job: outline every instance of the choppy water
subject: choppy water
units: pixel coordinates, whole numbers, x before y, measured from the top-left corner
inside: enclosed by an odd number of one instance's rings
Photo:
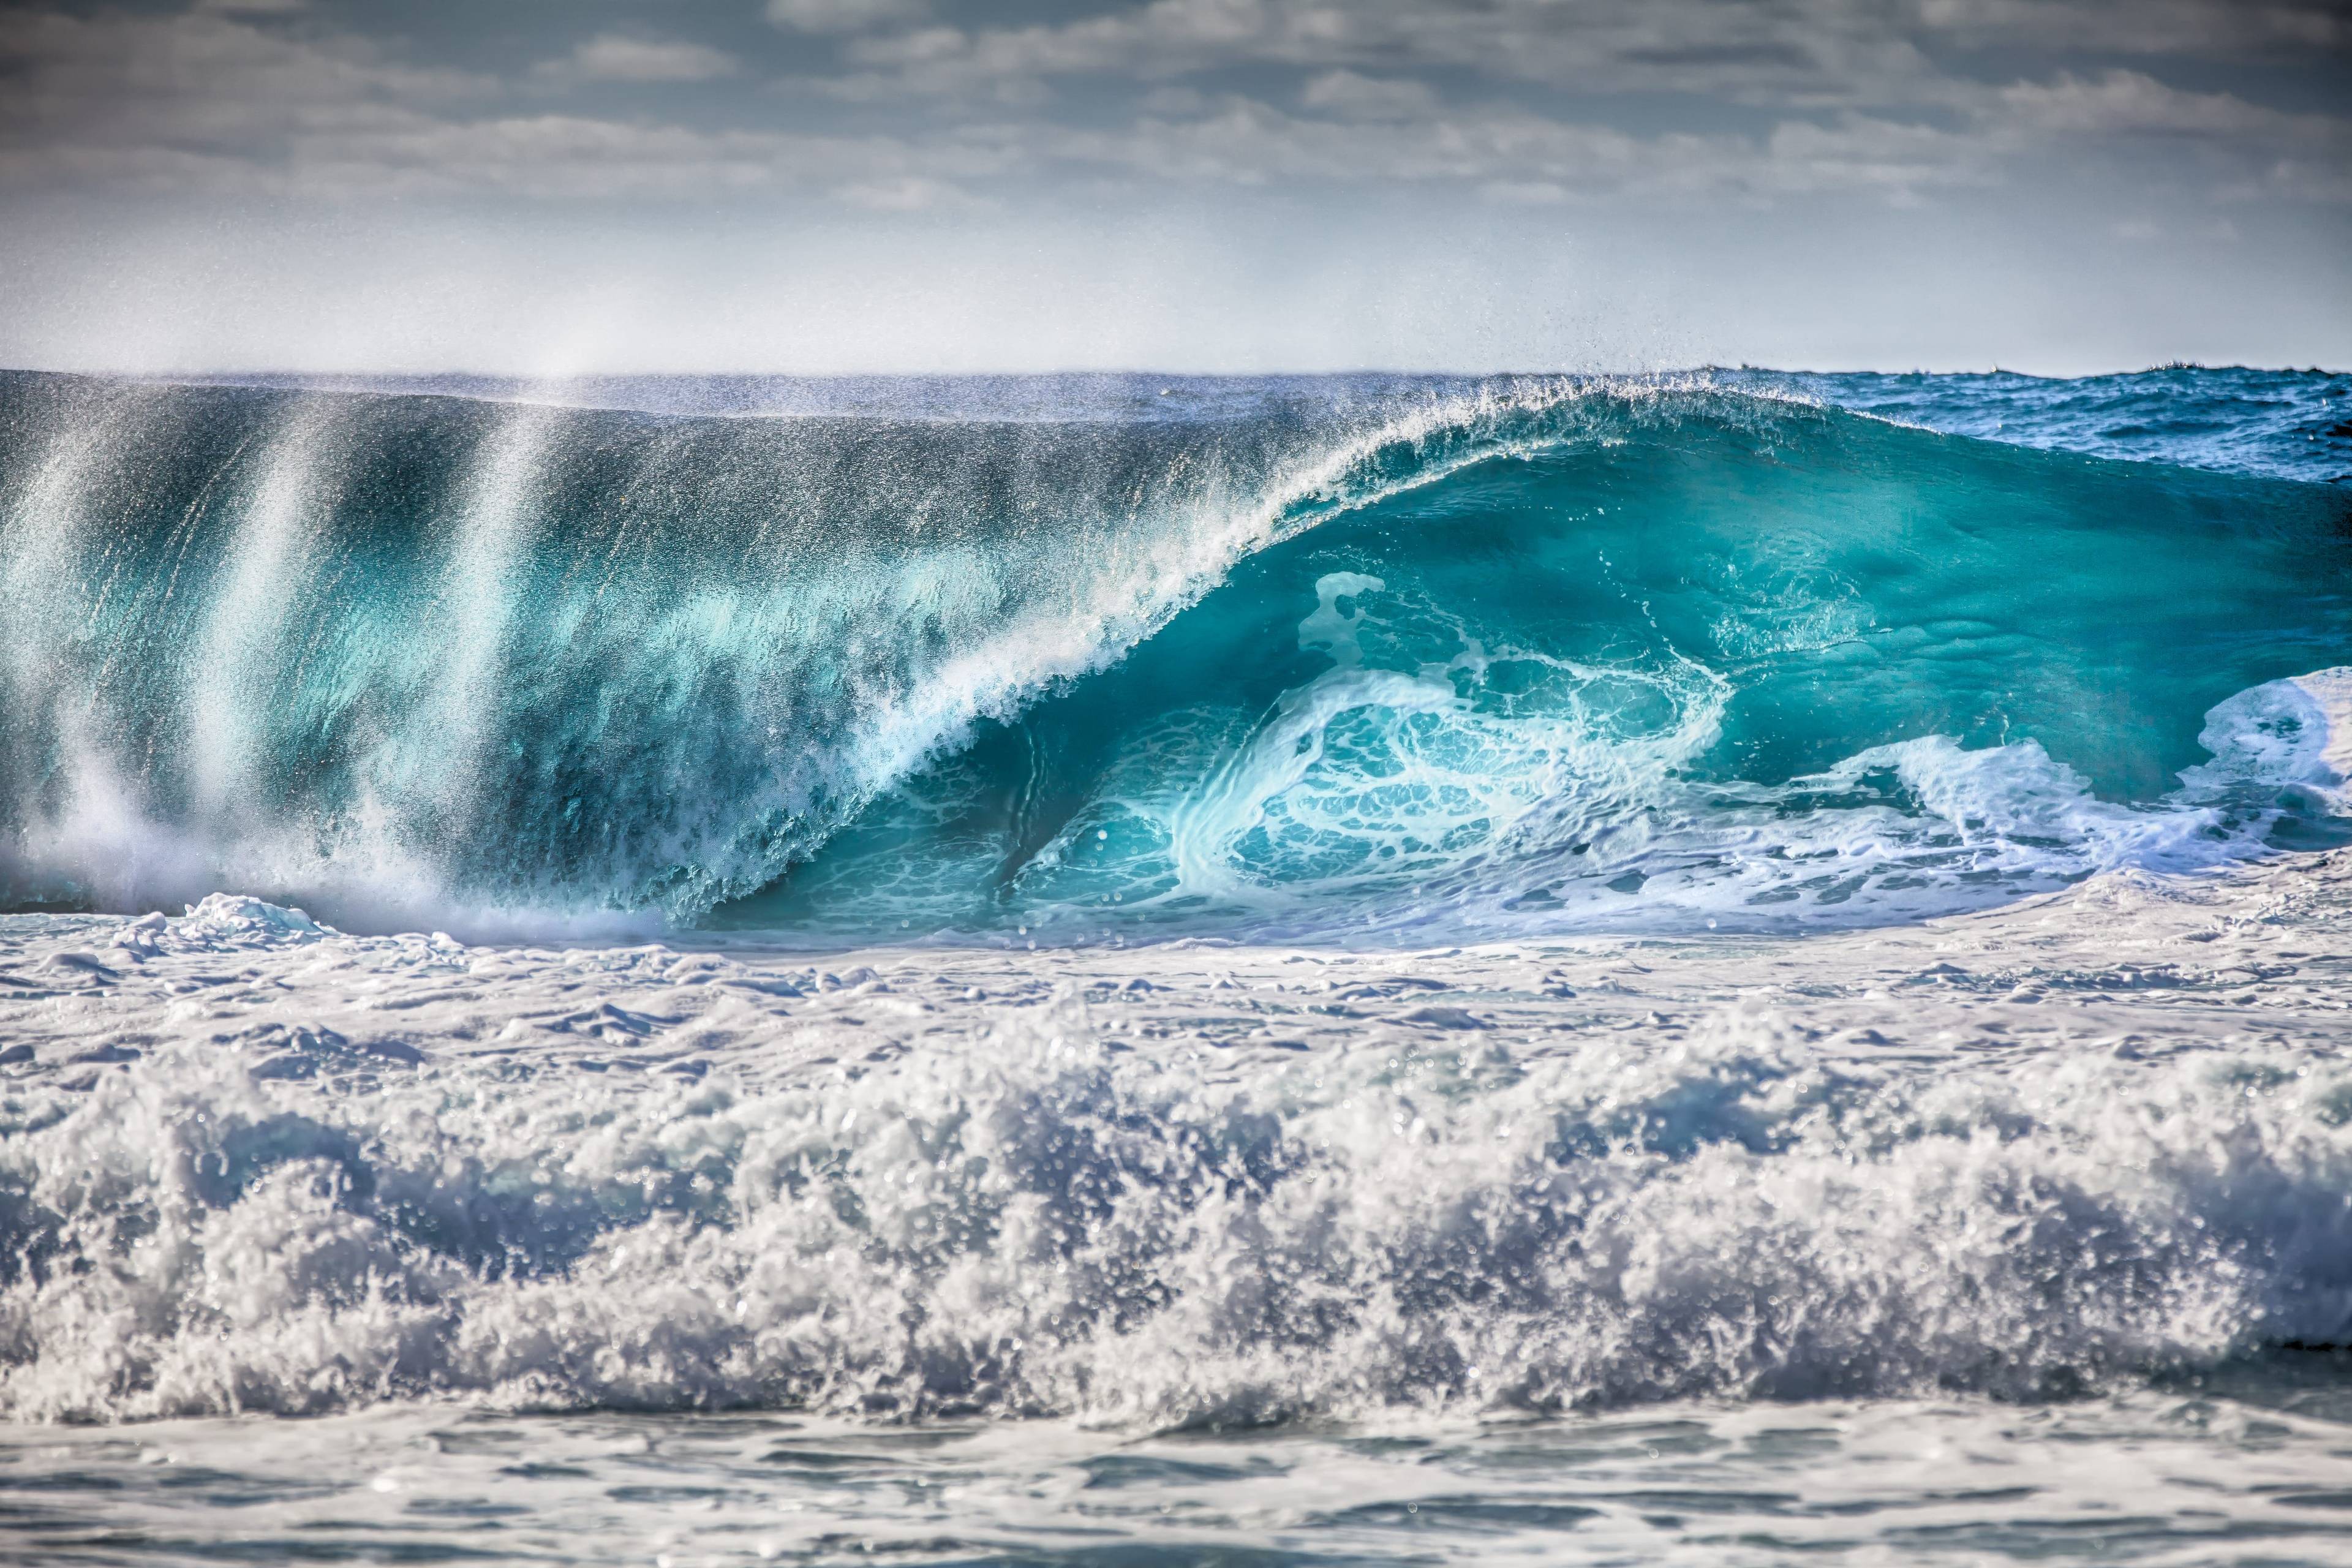
[[[310,1423],[165,1423],[138,1429],[0,1436],[0,1482],[26,1562],[287,1561],[747,1563],[760,1561],[1251,1568],[1277,1564],[1623,1563],[2341,1563],[2352,1550],[2352,1447],[2343,1367],[2290,1373],[2293,1395],[2248,1375],[2236,1387],[2034,1410],[1954,1403],[1685,1408],[1502,1426],[1112,1436],[1049,1423],[894,1429],[772,1415],[483,1417],[448,1410]]]
[[[2352,377],[2172,369],[2071,384],[2010,376],[590,383],[172,386],[12,375],[0,395],[0,1542],[34,1560],[1234,1563],[2351,1560],[2352,1135],[2341,908],[2318,898],[2352,773]],[[1914,944],[1915,923],[2057,895],[2058,935],[2017,914]],[[1086,953],[1131,963],[1117,981],[1053,979]],[[878,972],[805,951],[888,939]],[[2220,886],[2252,889],[2200,924],[2181,913]]]

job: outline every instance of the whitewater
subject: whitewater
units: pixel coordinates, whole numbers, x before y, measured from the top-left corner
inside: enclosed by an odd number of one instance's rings
[[[10,374],[0,393],[0,1544],[23,1562],[286,1560],[1212,1563],[2352,1560],[2352,377],[2182,367],[2091,381],[1725,372],[1642,377],[132,382]]]

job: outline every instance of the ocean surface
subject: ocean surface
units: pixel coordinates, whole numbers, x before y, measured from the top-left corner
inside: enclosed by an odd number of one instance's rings
[[[2352,1563],[2352,374],[2176,367],[2086,380],[1713,370],[1654,376],[111,380],[0,372],[0,1554],[28,1562],[1742,1563]]]

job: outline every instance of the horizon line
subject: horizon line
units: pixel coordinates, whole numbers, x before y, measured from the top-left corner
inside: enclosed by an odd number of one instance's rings
[[[474,369],[121,368],[96,368],[37,364],[0,364],[0,374],[163,382],[289,382],[368,379],[418,382],[439,380],[488,382],[540,386],[615,380],[962,381],[1086,378],[1204,382],[1337,380],[1361,377],[1484,380],[1581,377],[1633,379],[1713,373],[1794,375],[1974,376],[2005,375],[2041,381],[2081,381],[2182,371],[2337,376],[2352,375],[2352,367],[2174,360],[2134,366],[2072,373],[2033,371],[1999,363],[1960,368],[1793,365],[1710,362],[1648,368],[1440,369],[1367,365],[1341,369],[1213,371],[1159,367],[950,370],[888,369],[850,370],[597,369],[559,373]]]

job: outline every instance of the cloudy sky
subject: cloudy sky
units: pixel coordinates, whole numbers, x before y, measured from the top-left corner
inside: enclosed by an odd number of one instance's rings
[[[2084,371],[2184,359],[2352,365],[2352,0],[199,0],[199,4],[0,4],[0,363],[77,368],[888,370],[1652,367],[1701,363]]]

